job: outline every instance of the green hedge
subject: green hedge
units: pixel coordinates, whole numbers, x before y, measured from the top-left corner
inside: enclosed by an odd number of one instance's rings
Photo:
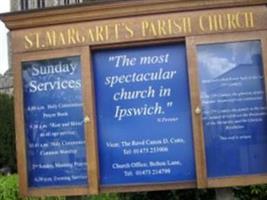
[[[258,185],[256,186],[238,187],[234,189],[235,193],[235,195],[238,199],[243,200],[267,200],[267,185]]]
[[[12,176],[4,177],[0,176],[0,200],[18,200],[18,189],[17,176]]]
[[[13,101],[13,97],[11,97],[5,94],[0,94],[0,168],[4,167],[8,167],[14,172],[16,172],[16,158],[15,139],[14,116]]]

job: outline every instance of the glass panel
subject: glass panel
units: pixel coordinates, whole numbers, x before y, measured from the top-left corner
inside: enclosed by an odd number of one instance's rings
[[[25,129],[26,137],[28,169],[28,181],[30,187],[39,187],[77,185],[87,185],[87,167],[85,149],[85,145],[83,121],[83,110],[80,68],[80,57],[67,57],[65,58],[25,62],[23,64],[23,78],[24,100]]]
[[[267,172],[267,161],[266,157],[267,147],[267,111],[264,84],[263,71],[263,67],[261,55],[261,45],[260,41],[246,41],[241,42],[201,45],[197,46],[198,58],[198,67],[200,78],[201,98],[206,152],[208,177],[213,177],[256,174]]]
[[[161,45],[146,47],[97,51],[93,55],[93,60],[95,80],[95,88],[97,107],[97,114],[101,185],[130,184],[143,184],[165,182],[171,182],[195,180],[195,171],[192,139],[191,114],[185,50],[185,44],[176,44],[174,45]]]

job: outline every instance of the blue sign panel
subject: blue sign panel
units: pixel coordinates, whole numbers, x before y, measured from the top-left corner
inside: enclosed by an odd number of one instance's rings
[[[196,179],[195,173],[192,137],[191,113],[185,49],[185,44],[173,44],[171,45],[158,45],[146,47],[97,51],[93,55],[93,64],[94,68],[96,100],[97,104],[96,108],[98,131],[99,154],[100,164],[100,179],[102,185],[120,185],[157,183],[187,181],[191,181]]]
[[[266,157],[267,147],[267,115],[266,98],[264,85],[263,68],[261,53],[261,46],[260,41],[245,41],[241,42],[201,45],[197,49],[198,55],[198,67],[200,76],[201,100],[203,111],[203,122],[206,151],[208,177],[214,177],[258,174],[267,172],[267,161]]]
[[[87,185],[87,165],[85,153],[85,143],[83,121],[83,109],[81,83],[80,57],[67,57],[63,58],[37,61],[26,62],[22,63],[23,69],[24,112],[25,120],[25,129],[27,150],[28,178],[29,187],[71,186],[70,185],[80,186]]]

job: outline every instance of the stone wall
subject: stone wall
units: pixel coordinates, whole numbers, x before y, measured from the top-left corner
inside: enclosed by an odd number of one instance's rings
[[[0,93],[4,93],[6,94],[13,95],[13,75],[11,71],[12,70],[9,70],[3,75],[0,74]]]

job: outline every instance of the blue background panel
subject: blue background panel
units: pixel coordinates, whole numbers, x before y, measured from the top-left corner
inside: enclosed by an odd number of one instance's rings
[[[263,67],[261,55],[261,46],[260,41],[246,41],[242,42],[225,43],[217,44],[201,45],[197,47],[198,55],[198,68],[200,76],[201,98],[203,113],[203,118],[205,142],[208,173],[208,177],[218,177],[259,174],[267,172],[267,161],[266,157],[267,147],[267,111],[263,72]]]
[[[80,186],[87,185],[87,165],[85,151],[85,144],[83,122],[83,108],[81,84],[80,57],[67,57],[55,59],[25,62],[22,64],[23,68],[23,83],[24,107],[27,160],[28,178],[29,187],[49,187]]]
[[[185,47],[184,43],[168,45],[159,45],[143,47],[103,50],[93,52],[93,63],[95,82],[96,104],[96,108],[98,131],[98,138],[100,165],[100,180],[102,185],[118,185],[141,184],[159,183],[185,181],[194,181],[196,178],[192,139],[191,111],[190,104]]]

